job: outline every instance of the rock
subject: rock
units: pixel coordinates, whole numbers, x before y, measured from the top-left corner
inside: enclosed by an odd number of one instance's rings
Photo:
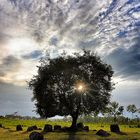
[[[35,125],[33,126],[31,126],[27,128],[28,133],[30,131],[37,130],[37,126]]]
[[[89,127],[88,126],[84,126],[83,130],[85,131],[89,131]]]
[[[44,130],[42,131],[47,132],[52,132],[52,125],[47,124],[44,126]]]
[[[17,125],[16,127],[16,131],[22,131],[23,130],[21,125]]]
[[[140,128],[140,124],[139,125],[138,123],[137,128]]]
[[[37,132],[33,132],[29,135],[29,139],[32,140],[44,140],[43,135],[41,133]]]
[[[111,135],[107,132],[101,129],[95,134],[103,137],[106,137]]]
[[[120,129],[118,125],[116,124],[112,124],[114,125],[110,125],[110,130],[111,132],[120,133]]]
[[[36,125],[32,126],[34,130],[37,130],[38,129]]]
[[[0,124],[0,128],[2,128],[2,124]]]
[[[54,131],[61,131],[61,126],[59,125],[54,125]]]
[[[31,126],[27,128],[28,133],[29,131],[33,131],[34,130],[32,126]]]
[[[84,126],[83,123],[77,123],[77,129],[79,130],[83,130]]]

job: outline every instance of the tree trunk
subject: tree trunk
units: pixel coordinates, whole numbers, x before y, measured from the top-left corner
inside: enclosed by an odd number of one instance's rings
[[[114,123],[117,123],[117,118],[114,114]]]
[[[133,119],[133,112],[132,114],[132,121]]]
[[[72,115],[71,114],[72,119],[72,123],[70,128],[73,130],[76,130],[77,126],[77,123],[78,115],[76,114]]]

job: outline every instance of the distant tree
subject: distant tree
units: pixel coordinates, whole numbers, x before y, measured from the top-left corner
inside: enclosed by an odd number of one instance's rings
[[[56,115],[60,115],[61,116],[66,115],[70,115],[72,118],[72,123],[71,128],[76,128],[77,120],[79,115],[84,114],[89,114],[93,112],[98,112],[104,109],[108,104],[110,100],[110,93],[113,88],[113,83],[111,82],[111,78],[113,74],[112,66],[106,64],[102,62],[100,58],[96,56],[93,52],[84,50],[82,53],[75,53],[72,55],[68,55],[65,53],[61,54],[59,57],[52,59],[49,57],[41,59],[40,64],[38,67],[38,74],[32,78],[29,83],[29,87],[33,90],[33,99],[37,102],[35,103],[37,110],[35,111],[43,117],[52,117]]]
[[[5,117],[1,115],[0,116],[1,119]]]
[[[127,106],[127,111],[131,113],[132,113],[132,118],[133,120],[134,113],[138,112],[137,111],[137,109],[135,105],[133,104],[131,104]]]
[[[138,111],[137,112],[140,114],[140,108],[136,110]]]
[[[123,106],[119,106],[119,103],[118,103],[114,101],[113,103],[112,101],[106,109],[106,113],[107,113],[111,116],[113,116],[113,119],[116,124],[117,121],[117,117],[121,115],[123,115],[124,107]]]
[[[140,122],[140,116],[138,115],[137,114],[138,122]],[[138,114],[140,114],[140,108],[138,108],[137,111]]]

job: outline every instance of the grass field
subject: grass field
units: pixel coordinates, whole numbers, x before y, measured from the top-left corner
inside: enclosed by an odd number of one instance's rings
[[[110,129],[108,124],[104,124],[102,127],[101,124],[97,124],[87,123],[84,125],[88,125],[90,129],[90,131],[88,132],[75,132],[77,133],[51,132],[44,134],[45,140],[140,140],[140,128],[129,128],[129,126],[127,125],[120,125],[120,128],[122,132],[126,133],[126,135],[121,135],[113,133],[110,132]],[[70,122],[53,121],[39,120],[25,120],[7,119],[0,119],[0,125],[1,123],[4,127],[5,128],[0,128],[0,140],[29,140],[29,136],[30,132],[26,132],[28,126],[36,125],[39,128],[43,128],[45,124],[57,125],[66,126],[70,126]],[[108,131],[111,135],[108,137],[102,137],[95,135],[96,133],[95,129],[97,130],[102,129]],[[23,131],[17,132],[16,129],[16,125],[18,125],[19,124],[23,126]],[[41,132],[41,130],[37,130],[40,132]]]

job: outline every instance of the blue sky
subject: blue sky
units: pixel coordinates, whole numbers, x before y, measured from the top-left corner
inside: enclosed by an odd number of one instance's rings
[[[33,75],[36,74],[37,70],[36,66],[39,60],[44,54],[43,50],[47,50],[51,55],[51,57],[55,57],[64,50],[65,50],[69,53],[82,50],[83,48],[93,50],[100,56],[102,60],[109,64],[111,64],[115,72],[113,80],[116,84],[116,88],[112,93],[112,100],[117,100],[121,105],[136,104],[140,109],[140,101],[139,103],[140,95],[140,41],[140,0],[63,0],[1,0],[0,7],[0,110],[1,114],[9,114],[17,111],[22,115],[36,115],[32,112],[35,103],[31,102],[32,92],[28,90],[26,81],[30,80]]]

